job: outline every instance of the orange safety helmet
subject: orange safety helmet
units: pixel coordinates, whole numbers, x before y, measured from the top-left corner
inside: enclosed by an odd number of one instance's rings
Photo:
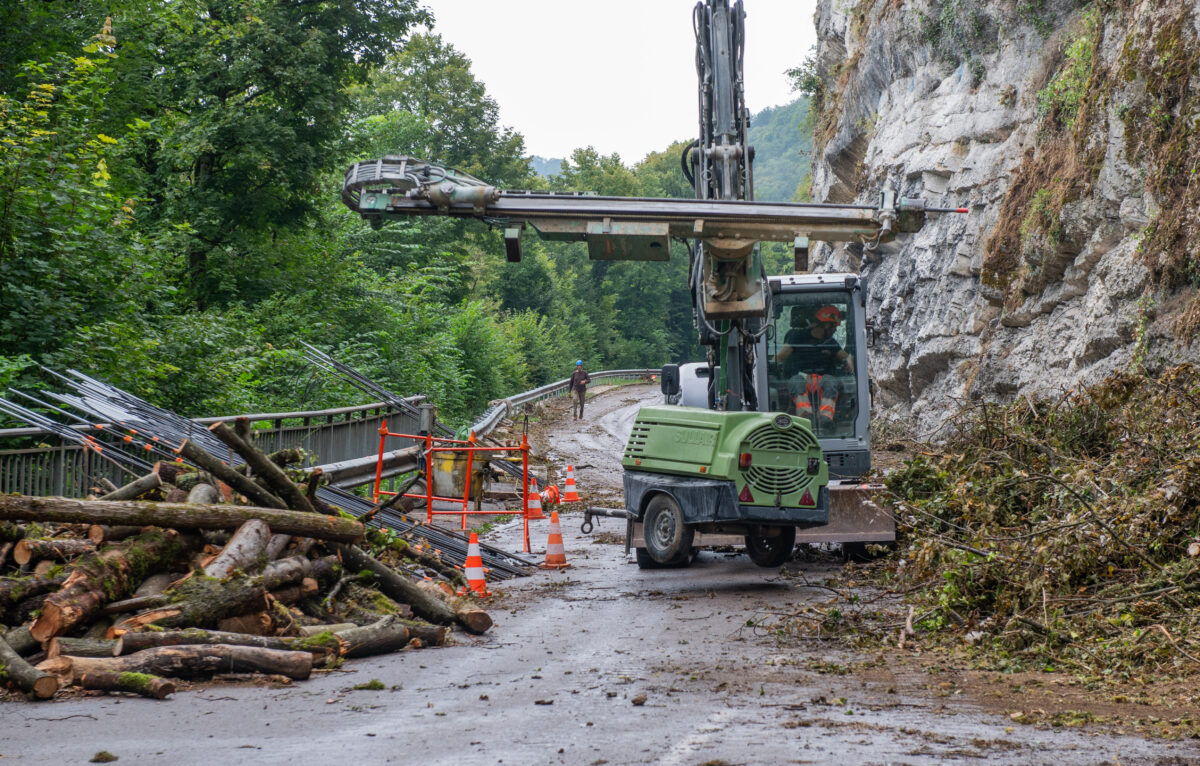
[[[842,318],[840,312],[834,305],[826,305],[821,307],[816,311],[815,318],[818,322],[839,324]]]

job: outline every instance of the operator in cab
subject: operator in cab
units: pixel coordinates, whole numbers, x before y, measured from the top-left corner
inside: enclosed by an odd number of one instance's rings
[[[815,425],[832,426],[835,418],[840,388],[833,376],[853,373],[853,361],[833,336],[843,319],[838,307],[824,304],[810,314],[798,307],[793,308],[790,320],[791,326],[776,357],[776,361],[783,365],[789,380],[789,393],[795,406],[796,414],[806,418]],[[813,420],[815,406],[818,419]]]

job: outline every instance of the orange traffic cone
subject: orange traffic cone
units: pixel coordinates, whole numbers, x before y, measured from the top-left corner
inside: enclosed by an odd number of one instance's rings
[[[531,476],[528,491],[528,502],[527,506],[528,514],[528,518],[532,520],[540,520],[546,518],[544,514],[541,500],[536,479]]]
[[[579,502],[581,499],[578,494],[573,471],[573,467],[568,464],[566,468],[565,491],[562,498],[563,502]]]
[[[547,545],[545,562],[540,566],[544,569],[563,569],[569,567],[565,557],[565,553],[557,511],[552,510],[550,528]]]
[[[465,570],[468,583],[467,589],[460,589],[459,595],[465,595],[469,592],[480,597],[485,597],[493,595],[486,588],[485,571],[483,567],[477,534],[472,530],[469,539],[468,551],[465,563]]]

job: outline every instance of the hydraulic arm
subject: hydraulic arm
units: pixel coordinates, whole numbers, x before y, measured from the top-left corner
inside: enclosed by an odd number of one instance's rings
[[[921,230],[927,209],[921,199],[898,199],[890,189],[881,192],[875,205],[762,203],[753,201],[752,148],[748,143],[749,115],[743,96],[744,11],[740,0],[702,0],[693,8],[699,104],[699,137],[686,148],[682,158],[683,171],[695,188],[695,199],[601,197],[591,194],[501,190],[461,172],[409,156],[390,156],[355,164],[346,171],[342,197],[345,204],[377,228],[394,218],[435,215],[477,219],[503,230],[508,260],[520,261],[522,231],[531,226],[545,240],[586,242],[592,260],[668,260],[671,239],[690,243],[689,279],[695,323],[702,344],[708,347],[708,365],[722,375],[711,375],[710,403],[719,410],[759,409],[753,379],[755,345],[763,334],[771,297],[758,253],[759,241],[793,242],[799,253],[811,240],[864,242],[871,245],[892,240],[897,234]]]

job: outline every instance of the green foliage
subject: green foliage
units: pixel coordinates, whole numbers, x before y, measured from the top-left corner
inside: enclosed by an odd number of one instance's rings
[[[428,394],[448,422],[461,423],[495,398],[566,377],[577,357],[591,368],[645,366],[699,358],[687,289],[687,251],[677,246],[670,263],[592,263],[583,244],[546,243],[529,233],[521,263],[506,263],[499,235],[475,223],[433,218],[396,222],[374,232],[343,208],[338,195],[345,165],[366,158],[401,152],[443,161],[499,185],[582,189],[615,195],[689,197],[694,193],[679,168],[680,142],[630,167],[589,147],[576,150],[551,180],[533,177],[521,136],[500,125],[497,107],[462,55],[433,32],[408,35],[428,17],[410,0],[298,2],[282,0],[217,0],[198,13],[190,5],[121,0],[102,6],[48,0],[0,7],[0,118],[0,385],[41,386],[37,365],[79,369],[188,416],[340,406],[363,400],[361,393],[316,374],[296,353],[300,341],[312,343],[400,394]],[[759,143],[759,194],[786,200],[799,182],[801,102],[757,115],[751,139]]]
[[[808,121],[809,99],[800,98],[787,105],[766,109],[754,116],[749,131],[749,139],[756,151],[754,170],[755,198],[759,200],[786,202],[794,201],[798,193],[803,197],[808,191],[808,183],[802,190],[798,187],[809,175],[811,164],[811,129],[805,130]]]
[[[112,79],[111,35],[104,33],[73,59],[61,54],[45,64],[26,64],[18,93],[0,95],[0,346],[6,355],[28,355],[57,346],[63,336],[95,315],[130,311],[139,295],[127,277],[141,268],[135,261],[144,243],[130,227],[135,203],[115,187],[110,168],[121,142],[96,130],[91,114],[107,96]]]
[[[1059,207],[1055,205],[1054,193],[1051,189],[1043,188],[1037,190],[1030,201],[1025,216],[1022,220],[1019,228],[1023,249],[1027,250],[1033,246],[1033,241],[1040,236],[1044,236],[1049,246],[1053,247],[1057,246],[1061,232],[1058,216]]]
[[[524,142],[520,135],[500,126],[498,106],[471,72],[469,60],[436,34],[417,34],[404,47],[389,57],[385,65],[373,71],[368,82],[352,90],[357,100],[356,111],[363,116],[403,114],[418,117],[428,128],[416,142],[398,145],[415,156],[457,168],[494,184],[519,187],[532,179],[532,168],[523,156]]]
[[[1056,127],[1073,126],[1089,86],[1095,65],[1096,43],[1100,32],[1098,10],[1094,9],[1084,15],[1081,22],[1082,30],[1066,47],[1064,63],[1047,86],[1037,96],[1037,111],[1039,119],[1046,125]]]
[[[823,82],[820,76],[814,47],[799,66],[786,70],[784,74],[790,79],[792,92],[797,92],[807,98],[819,101],[823,90]]]
[[[925,629],[955,640],[970,629],[984,631],[990,638],[976,644],[976,654],[992,667],[1082,667],[1092,673],[1194,673],[1199,601],[1189,583],[1197,571],[1193,547],[1200,539],[1200,484],[1195,477],[1200,444],[1194,424],[1200,415],[1200,374],[1188,365],[1151,375],[1121,373],[1093,388],[1049,401],[1022,400],[1007,406],[981,405],[965,415],[945,444],[912,461],[888,479],[904,528],[904,567],[892,571],[904,582],[935,582],[937,586],[914,591]],[[1168,636],[1148,634],[1155,625],[1165,626]]]
[[[993,49],[998,43],[998,33],[999,25],[987,5],[976,0],[937,0],[931,5],[929,14],[919,11],[915,15],[918,35],[923,43],[930,48],[936,58],[953,67],[963,67],[970,74],[973,85],[978,85],[986,73],[978,56]]]

